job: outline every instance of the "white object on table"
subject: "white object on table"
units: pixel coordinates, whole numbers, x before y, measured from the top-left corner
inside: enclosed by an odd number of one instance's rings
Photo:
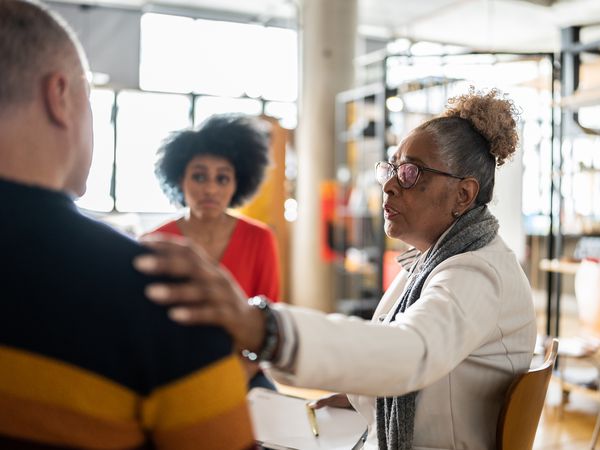
[[[367,428],[367,424],[363,417],[354,410],[326,407],[315,411],[318,424],[319,436],[314,436],[307,414],[306,405],[309,400],[297,397],[290,396],[262,388],[253,388],[247,396],[255,438],[260,444],[272,449],[311,450],[350,450],[361,447],[356,447]]]

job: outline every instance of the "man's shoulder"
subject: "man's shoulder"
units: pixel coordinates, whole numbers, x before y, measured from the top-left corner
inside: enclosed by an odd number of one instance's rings
[[[79,220],[75,222],[76,228],[74,231],[76,235],[85,238],[90,245],[97,244],[109,245],[114,246],[118,249],[122,249],[124,252],[137,253],[143,248],[133,237],[120,230],[97,219],[86,216],[79,213]]]
[[[5,326],[4,333],[0,333],[0,341],[37,352],[80,366],[141,391],[173,381],[221,359],[232,352],[231,338],[222,330],[212,327],[181,327],[168,318],[166,309],[152,303],[144,296],[144,289],[150,283],[158,280],[139,273],[132,267],[133,258],[146,250],[138,242],[105,224],[80,214],[76,209],[59,209],[42,224],[31,224],[25,216],[13,219],[9,231],[19,234],[10,236],[14,242],[0,246],[7,251],[4,255],[15,262],[0,276],[5,286],[5,301],[0,309],[7,316],[15,316],[11,321],[0,321]],[[32,322],[38,324],[27,335],[21,331]],[[25,304],[30,312],[27,318],[20,313]],[[94,347],[98,352],[89,352]]]
[[[98,276],[102,277],[105,283],[113,284],[113,296],[104,300],[109,304],[134,321],[129,326],[132,347],[138,351],[143,363],[154,368],[153,380],[148,384],[158,386],[168,384],[195,371],[212,365],[232,352],[232,340],[221,328],[204,326],[192,327],[180,326],[169,319],[165,308],[152,303],[143,295],[143,290],[148,283],[164,281],[143,275],[134,270],[132,263],[135,256],[146,251],[144,247],[130,237],[119,232],[107,225],[85,217],[82,223],[83,233],[88,233],[93,243],[89,244],[94,256],[99,262],[98,269],[103,271]]]

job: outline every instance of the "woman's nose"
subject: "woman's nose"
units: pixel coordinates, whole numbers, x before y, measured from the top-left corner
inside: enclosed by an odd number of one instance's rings
[[[388,195],[397,195],[400,189],[401,189],[398,182],[397,176],[395,174],[389,178],[382,186],[382,192]]]
[[[212,193],[218,191],[219,187],[219,184],[217,180],[209,179],[204,185],[204,189]]]

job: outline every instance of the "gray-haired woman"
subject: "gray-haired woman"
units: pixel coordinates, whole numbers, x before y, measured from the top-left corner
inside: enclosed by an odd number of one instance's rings
[[[418,256],[404,267],[382,299],[371,322],[287,306],[266,306],[260,301],[247,302],[226,276],[195,251],[172,242],[151,243],[158,253],[136,262],[137,267],[146,272],[189,277],[190,281],[149,291],[149,297],[160,304],[175,304],[169,312],[174,319],[186,324],[212,323],[226,327],[241,348],[249,348],[274,365],[271,374],[283,383],[348,393],[347,399],[370,423],[366,449],[494,449],[496,422],[505,391],[516,375],[529,369],[536,336],[535,317],[529,284],[514,254],[497,234],[498,222],[485,206],[492,198],[495,170],[516,150],[517,140],[514,105],[493,90],[486,94],[474,92],[452,99],[444,115],[425,122],[406,137],[390,160],[377,164],[376,175],[383,188],[383,205],[386,234],[415,246]],[[338,395],[319,404],[345,404],[346,396]]]

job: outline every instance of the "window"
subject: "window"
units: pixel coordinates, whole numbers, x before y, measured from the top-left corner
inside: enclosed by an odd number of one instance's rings
[[[202,96],[196,99],[195,104],[195,125],[200,123],[212,115],[217,114],[232,112],[242,113],[252,115],[257,115],[261,114],[262,106],[261,102],[255,99],[218,97]]]
[[[293,102],[297,97],[297,33],[293,30],[257,25],[188,18],[150,13],[142,16],[141,43],[140,84],[142,89],[169,92],[192,92],[211,95],[234,97],[262,97],[269,100]]]
[[[117,127],[118,131],[116,158],[116,180],[115,193],[117,210],[127,212],[168,212],[174,210],[162,192],[154,174],[154,166],[156,159],[156,152],[162,142],[170,133],[190,126],[190,97],[182,95],[147,93],[132,91],[126,91],[119,94],[117,100],[118,108]]]
[[[114,130],[112,120],[113,105],[115,96],[113,91],[95,89],[91,91],[90,100],[92,106],[94,135],[94,152],[89,176],[87,180],[87,189],[85,195],[76,202],[79,207],[96,211],[107,212],[113,209],[114,203],[110,190],[112,178],[114,158]]]
[[[141,21],[141,45],[140,66],[140,87],[145,90],[183,93],[192,91],[194,74],[193,69],[196,56],[193,50],[194,20],[189,18],[154,14],[143,14]]]
[[[171,133],[200,123],[211,115],[219,113],[238,112],[253,115],[268,114],[281,120],[283,126],[294,128],[297,121],[296,105],[298,76],[297,71],[297,33],[293,30],[258,25],[199,19],[169,15],[149,13],[142,15],[140,29],[140,90],[113,91],[106,89],[93,89],[91,99],[94,116],[94,155],[86,194],[77,202],[80,207],[99,212],[109,212],[115,209],[121,212],[171,212],[175,210],[161,190],[154,174],[156,153],[162,142]]]
[[[297,124],[297,108],[295,103],[271,102],[267,102],[265,105],[265,109],[264,113],[268,116],[273,117],[279,119],[281,126],[285,128],[292,129],[296,128]]]
[[[246,95],[256,97],[261,96],[261,53],[265,52],[261,45],[263,27],[259,26],[206,20],[197,20],[194,39],[195,82],[194,87],[195,92],[214,95],[235,96]]]
[[[298,56],[297,39],[297,33],[293,30],[270,27],[266,27],[263,33],[263,50],[260,54],[262,61],[262,65],[260,74],[261,84],[261,94],[264,99],[289,102],[296,102],[298,91],[298,67],[297,60]]]

